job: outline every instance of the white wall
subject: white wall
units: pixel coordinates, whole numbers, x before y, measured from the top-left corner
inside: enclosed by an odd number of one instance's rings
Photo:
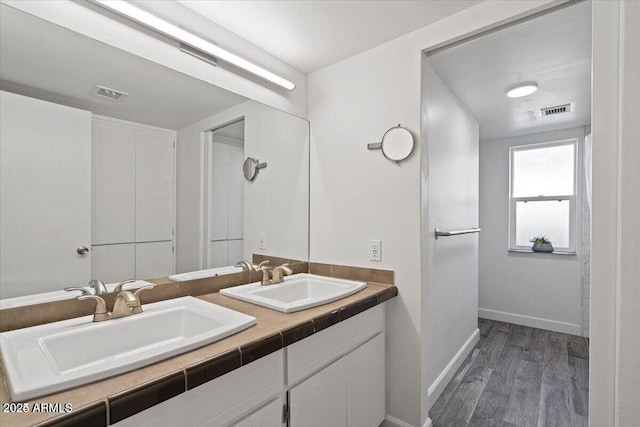
[[[147,31],[141,31],[130,22],[113,14],[109,15],[101,8],[86,1],[60,0],[55,1],[45,0],[0,0],[5,4],[67,28],[97,40],[238,94],[299,116],[306,118],[307,96],[305,75],[263,50],[180,4],[172,1],[141,1],[141,6],[154,14],[195,33],[223,47],[284,77],[296,84],[296,89],[291,92],[224,66],[214,67],[180,51],[176,43]]]
[[[244,181],[244,258],[251,259],[252,253],[262,253],[287,258],[306,260],[308,256],[309,174],[309,122],[251,100],[177,131],[177,272],[185,272],[203,268],[204,215],[205,132],[245,117],[244,155],[267,162],[267,168],[261,170],[253,182]],[[265,250],[258,249],[259,233],[266,233],[267,246]]]
[[[563,130],[481,141],[480,146],[480,226],[482,230],[480,237],[479,278],[479,316],[492,319],[579,335],[581,335],[582,310],[582,257],[580,240],[582,187],[582,150],[585,132],[583,126]],[[577,138],[579,147],[576,204],[577,215],[576,244],[576,255],[562,255],[508,252],[509,202],[509,147],[513,146],[555,141]]]
[[[420,357],[421,301],[420,234],[420,145],[411,158],[399,165],[390,164],[377,152],[367,150],[366,143],[378,141],[388,128],[400,123],[418,134],[420,130],[420,104],[421,50],[521,15],[545,6],[546,1],[503,1],[482,3],[404,36],[342,61],[308,75],[309,118],[311,122],[311,219],[310,256],[312,261],[394,269],[400,296],[390,302],[387,312],[387,415],[414,426],[426,421],[426,410],[421,411]],[[382,239],[382,262],[369,262],[367,254],[368,239]]]
[[[422,411],[430,409],[479,339],[477,315],[478,307],[478,234],[469,234],[435,239],[434,229],[451,230],[478,227],[479,186],[478,182],[479,156],[479,124],[430,66],[425,56],[422,69],[423,116],[422,131],[424,143],[422,154],[422,273],[422,396],[421,401],[428,404]]]

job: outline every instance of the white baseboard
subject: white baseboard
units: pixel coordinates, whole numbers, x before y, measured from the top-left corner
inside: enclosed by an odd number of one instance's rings
[[[423,426],[424,427],[432,427],[432,420],[428,417],[426,421]]]
[[[480,308],[478,310],[478,316],[481,318],[509,323],[557,332],[580,336],[582,335],[582,329],[581,325],[562,322],[541,318],[505,312]]]
[[[382,425],[382,427],[416,427],[396,418],[392,416],[388,415],[386,415],[384,421]],[[430,423],[430,419],[428,419],[429,424]]]
[[[428,387],[427,408],[430,409],[462,364],[466,358],[471,352],[480,338],[479,329],[475,329],[471,335],[432,384]],[[430,422],[430,418],[426,421]]]

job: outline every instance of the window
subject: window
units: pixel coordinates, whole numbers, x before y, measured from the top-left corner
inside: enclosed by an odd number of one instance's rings
[[[577,179],[576,175],[577,139],[547,143],[510,147],[510,208],[509,250],[529,250],[531,246],[530,239],[535,236],[545,235],[552,243],[556,251],[575,252],[576,185]]]

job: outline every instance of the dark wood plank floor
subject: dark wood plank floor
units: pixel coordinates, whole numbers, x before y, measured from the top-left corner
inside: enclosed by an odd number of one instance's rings
[[[588,342],[585,338],[479,318],[480,341],[464,362],[430,410],[430,414],[434,427],[531,427],[541,427],[588,426]]]

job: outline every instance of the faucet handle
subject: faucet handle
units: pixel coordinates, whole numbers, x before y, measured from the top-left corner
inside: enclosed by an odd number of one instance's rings
[[[261,262],[256,266],[254,265],[255,272],[256,271],[264,270],[266,268],[270,268],[266,265],[269,264],[270,260],[265,260]]]
[[[94,295],[83,295],[81,296],[77,296],[76,299],[81,301],[86,300],[93,300],[96,302],[96,306],[95,311],[93,317],[93,322],[98,322],[108,320],[110,316],[107,310],[106,303],[104,299],[98,296]]]
[[[131,310],[132,314],[135,314],[143,312],[139,296],[142,291],[153,289],[156,285],[155,284],[151,284],[137,289],[133,294],[133,295],[136,300],[136,304],[131,306]]]
[[[135,298],[136,297],[139,301],[139,295],[141,292],[155,288],[157,286],[154,284],[150,284],[137,289],[133,294]]]
[[[74,291],[80,291],[82,296],[92,295],[92,294],[88,289],[81,287],[65,287],[64,290],[65,291],[69,292]]]
[[[127,284],[136,282],[136,280],[134,279],[129,279],[131,280],[126,280],[121,282],[117,284],[113,291],[113,292],[117,294],[121,292],[124,285]]]

